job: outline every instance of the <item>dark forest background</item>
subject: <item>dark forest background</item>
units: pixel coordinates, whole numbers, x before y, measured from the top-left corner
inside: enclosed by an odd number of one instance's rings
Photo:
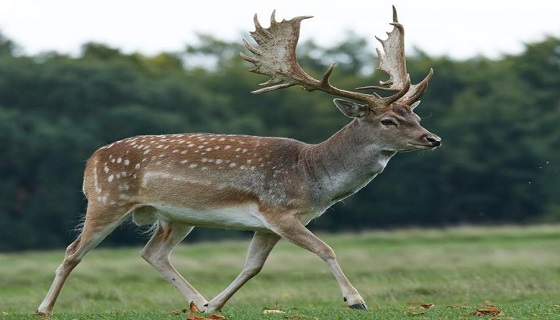
[[[240,44],[225,42],[207,35],[200,36],[198,43],[186,47],[184,51],[147,56],[138,53],[126,54],[115,48],[96,43],[85,44],[77,57],[51,52],[28,56],[13,41],[0,35],[0,233],[0,251],[58,248],[68,245],[74,237],[86,205],[81,189],[83,168],[88,157],[98,148],[115,140],[135,135],[192,132],[215,132],[290,137],[313,143],[324,140],[349,121],[332,104],[332,97],[320,92],[308,93],[296,87],[262,95],[250,94],[266,77],[247,72],[250,66],[237,55],[245,50]],[[417,112],[423,119],[423,125],[443,138],[443,147],[433,151],[396,155],[383,173],[356,195],[336,205],[320,218],[310,223],[310,228],[328,232],[414,226],[442,226],[462,224],[546,223],[560,220],[560,39],[550,36],[542,41],[526,44],[524,52],[495,59],[480,56],[464,60],[429,56],[418,49],[408,53],[408,69],[414,82],[419,82],[431,67],[436,72]],[[377,63],[368,41],[349,34],[345,41],[324,49],[309,41],[299,45],[300,64],[317,78],[334,60],[338,63],[331,80],[336,86],[349,89],[376,83],[386,76],[373,70]],[[104,244],[127,245],[145,242],[147,236],[129,224],[117,230]],[[240,234],[230,231],[199,229],[190,239],[214,239]]]

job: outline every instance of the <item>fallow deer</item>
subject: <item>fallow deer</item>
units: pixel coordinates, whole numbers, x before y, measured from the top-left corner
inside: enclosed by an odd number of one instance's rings
[[[39,314],[51,314],[64,282],[83,257],[128,217],[139,225],[152,225],[153,235],[140,255],[179,290],[186,300],[206,311],[220,310],[236,291],[260,271],[268,255],[278,241],[283,238],[318,255],[326,264],[338,282],[344,299],[350,308],[367,309],[365,301],[343,273],[331,248],[305,227],[310,221],[322,215],[328,207],[358,191],[384,170],[389,160],[399,151],[429,150],[440,146],[442,140],[421,126],[419,118],[413,111],[427,87],[432,71],[418,84],[412,85],[406,70],[404,48],[404,30],[393,7],[393,27],[386,40],[380,40],[384,52],[377,50],[380,61],[379,69],[387,73],[390,78],[379,85],[357,88],[370,90],[379,89],[394,93],[388,96],[339,89],[330,84],[329,80],[334,64],[329,67],[320,80],[313,78],[299,67],[295,54],[301,21],[311,17],[301,16],[279,22],[272,13],[270,28],[262,28],[255,14],[255,31],[250,33],[259,47],[253,47],[245,40],[246,47],[254,56],[240,55],[255,66],[251,71],[270,76],[264,87],[253,92],[260,93],[298,85],[309,91],[318,90],[362,103],[335,98],[333,103],[352,121],[324,142],[317,144],[309,144],[286,138],[263,137],[204,133],[136,136],[115,142],[100,148],[89,158],[85,170],[83,190],[88,202],[81,234],[68,247],[63,261],[56,271],[52,286],[38,309]],[[255,231],[242,271],[224,291],[208,301],[178,273],[168,260],[171,252],[195,226]]]

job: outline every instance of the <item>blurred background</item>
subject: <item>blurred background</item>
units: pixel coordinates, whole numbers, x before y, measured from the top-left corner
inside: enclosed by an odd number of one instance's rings
[[[350,121],[332,105],[332,97],[322,93],[309,93],[295,88],[259,95],[249,93],[267,78],[247,71],[250,65],[238,57],[245,50],[241,41],[252,29],[253,12],[263,10],[263,26],[268,26],[268,9],[276,4],[248,4],[229,14],[230,25],[212,15],[229,11],[218,2],[208,2],[207,13],[184,12],[188,15],[206,15],[207,25],[220,25],[227,33],[190,26],[189,35],[177,34],[174,29],[147,34],[140,26],[157,26],[158,18],[173,17],[178,1],[163,1],[151,12],[105,2],[84,1],[84,7],[65,1],[53,1],[50,6],[28,1],[5,1],[0,5],[12,10],[13,15],[0,15],[0,222],[0,252],[61,248],[72,242],[86,205],[81,189],[83,169],[89,156],[98,148],[113,141],[135,135],[192,132],[211,132],[290,137],[314,144],[324,140]],[[422,125],[443,138],[443,146],[433,151],[396,155],[384,172],[359,193],[334,206],[325,215],[309,224],[311,229],[331,232],[410,227],[436,227],[467,224],[527,224],[560,222],[560,26],[547,32],[533,28],[520,38],[507,38],[516,31],[503,29],[504,24],[529,26],[533,10],[540,10],[544,16],[559,13],[558,5],[492,8],[482,4],[464,12],[473,26],[449,39],[444,33],[465,29],[466,20],[448,21],[462,10],[437,7],[437,1],[427,1],[420,17],[414,4],[396,0],[401,22],[411,34],[412,48],[407,46],[408,70],[414,83],[420,81],[431,67],[436,72],[417,112],[423,118]],[[385,80],[387,75],[374,71],[377,64],[371,30],[383,38],[391,17],[389,3],[375,13],[375,25],[356,33],[353,26],[344,25],[349,20],[361,20],[360,16],[381,6],[378,2],[353,15],[331,17],[327,22],[340,31],[329,40],[324,29],[312,29],[315,18],[304,22],[298,53],[301,66],[317,78],[333,62],[338,62],[331,80],[338,87],[351,89]],[[112,234],[103,245],[130,245],[145,242],[147,236],[128,223]],[[110,36],[125,28],[132,39],[141,34],[146,42],[169,36],[182,43],[179,47],[162,42],[161,47],[141,47],[141,42],[128,44]],[[286,8],[277,19],[309,14],[319,16],[322,11],[287,1],[275,7]],[[230,231],[199,229],[188,239],[207,240],[240,235]],[[433,28],[420,35],[414,28],[422,25]],[[106,36],[80,30],[81,24]],[[474,52],[458,50],[466,44],[465,48],[485,48]],[[76,19],[85,15],[95,17],[95,21]],[[72,45],[61,44],[60,39],[73,40]],[[151,9],[142,0],[137,7]],[[138,31],[126,22],[138,23]],[[331,8],[343,14],[345,8]],[[484,41],[497,45],[490,48]]]

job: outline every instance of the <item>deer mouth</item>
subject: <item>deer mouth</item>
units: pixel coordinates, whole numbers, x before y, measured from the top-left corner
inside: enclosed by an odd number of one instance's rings
[[[406,151],[429,150],[432,150],[440,146],[441,146],[441,142],[439,141],[436,142],[432,142],[429,144],[409,144]]]

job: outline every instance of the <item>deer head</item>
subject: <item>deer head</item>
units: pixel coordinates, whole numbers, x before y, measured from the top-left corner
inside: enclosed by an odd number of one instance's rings
[[[355,119],[361,126],[360,133],[375,138],[385,151],[408,151],[426,149],[432,149],[441,145],[441,139],[420,126],[420,119],[414,112],[427,88],[429,81],[434,73],[432,69],[419,84],[411,84],[410,77],[406,69],[404,45],[404,28],[398,21],[396,9],[393,5],[393,29],[385,40],[375,37],[383,46],[383,53],[378,49],[379,69],[389,74],[389,80],[381,81],[379,86],[364,86],[355,90],[380,90],[394,93],[384,97],[374,92],[370,94],[340,89],[330,84],[330,77],[334,68],[334,63],[327,69],[320,80],[313,78],[301,68],[297,61],[296,51],[301,21],[312,17],[310,16],[301,16],[279,22],[275,18],[275,12],[272,13],[270,27],[263,28],[255,14],[254,21],[256,30],[250,34],[257,44],[257,49],[244,40],[245,47],[255,56],[251,57],[241,53],[241,57],[256,66],[249,71],[270,76],[268,81],[260,85],[265,87],[252,93],[262,93],[298,85],[309,91],[320,90],[342,98],[347,98],[361,102],[359,103],[338,98],[334,100],[335,105],[347,116]]]

